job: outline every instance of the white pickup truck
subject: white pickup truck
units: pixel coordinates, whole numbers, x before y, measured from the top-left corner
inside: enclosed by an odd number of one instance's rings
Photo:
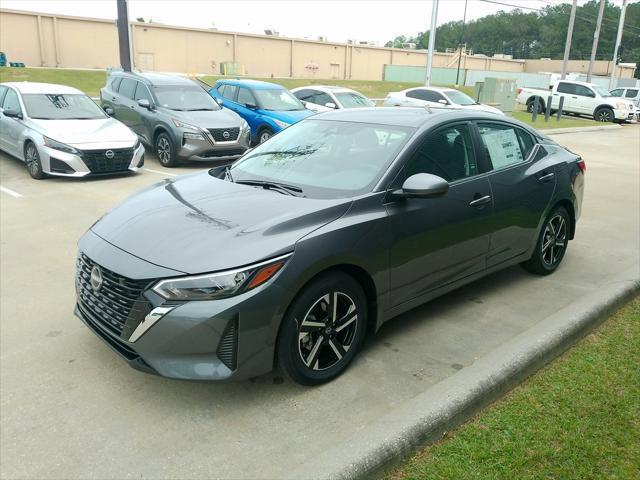
[[[548,96],[552,96],[551,110],[554,114],[558,110],[560,98],[564,96],[563,112],[592,116],[596,121],[607,122],[621,122],[632,120],[634,116],[635,107],[632,102],[612,96],[610,92],[604,88],[594,84],[574,81],[561,80],[555,83],[550,90],[531,88],[517,88],[516,102],[527,106],[527,111],[532,112],[534,108],[536,97],[538,98],[538,112],[546,111]]]

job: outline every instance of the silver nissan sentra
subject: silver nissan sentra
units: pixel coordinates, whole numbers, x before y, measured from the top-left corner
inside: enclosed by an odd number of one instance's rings
[[[80,240],[76,279],[77,297],[76,312],[87,326],[136,368],[174,378],[208,380],[251,377],[270,371],[276,363],[296,382],[310,385],[329,381],[344,371],[359,350],[366,335],[394,316],[494,271],[518,264],[537,275],[554,273],[562,261],[580,216],[585,166],[581,158],[527,126],[504,116],[478,112],[400,108],[363,108],[325,112],[292,125],[245,155],[231,166],[166,180],[134,195],[99,220]]]
[[[127,126],[110,117],[88,96],[77,89],[62,85],[30,82],[10,82],[0,84],[0,149],[24,161],[33,179],[41,179],[49,175],[58,176],[81,177],[93,174],[108,174],[135,171],[144,164],[144,149],[137,137]]]

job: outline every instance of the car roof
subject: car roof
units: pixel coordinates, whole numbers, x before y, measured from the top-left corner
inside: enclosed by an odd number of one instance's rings
[[[274,83],[256,80],[248,79],[221,79],[216,82],[216,84],[226,84],[231,85],[244,86],[256,90],[260,90],[287,89],[281,85]]]
[[[422,127],[436,126],[442,123],[458,121],[481,120],[505,122],[523,128],[535,134],[537,132],[522,122],[506,116],[485,112],[460,109],[440,108],[386,107],[367,107],[369,108],[346,109],[332,110],[312,116],[308,120],[330,120],[387,125],[417,128]]]
[[[190,85],[194,83],[191,79],[182,76],[176,75],[157,73],[119,72],[114,72],[111,74],[117,76],[130,77],[139,80],[146,81],[146,83],[153,85],[182,85],[180,84]]]
[[[445,87],[441,87],[421,86],[419,87],[414,87],[407,89],[406,89],[401,92],[406,92],[414,90],[429,90],[439,92],[444,92],[448,91],[455,90],[454,88]]]
[[[13,88],[24,94],[84,94],[84,92],[69,86],[50,83],[28,82],[7,82],[2,84]]]

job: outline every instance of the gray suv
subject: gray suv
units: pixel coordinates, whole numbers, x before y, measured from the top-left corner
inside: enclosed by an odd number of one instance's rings
[[[219,165],[231,163],[242,155],[250,146],[250,129],[246,121],[234,112],[223,108],[196,83],[183,77],[159,74],[118,72],[109,75],[106,86],[100,92],[101,104],[105,112],[122,122],[135,132],[144,143],[152,147],[162,165],[166,167],[176,166],[181,160],[204,161]]]

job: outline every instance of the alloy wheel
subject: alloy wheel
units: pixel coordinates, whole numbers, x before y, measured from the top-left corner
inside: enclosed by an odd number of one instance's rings
[[[548,222],[544,230],[541,248],[542,259],[545,264],[550,267],[555,266],[561,258],[567,243],[567,225],[564,217],[558,214],[552,217]]]
[[[270,132],[266,131],[265,131],[260,134],[259,141],[261,143],[263,143],[268,140],[271,136]]]
[[[338,363],[350,349],[356,337],[358,311],[355,303],[350,296],[342,292],[334,291],[323,296],[315,301],[304,317],[298,328],[298,352],[303,363],[309,368],[317,371],[329,369]]]
[[[168,140],[162,136],[158,141],[157,146],[157,154],[159,159],[161,163],[165,164],[170,162],[171,154],[171,147]]]
[[[608,110],[603,110],[597,113],[597,121],[602,122],[611,122],[612,120],[612,113]]]
[[[26,163],[29,170],[31,174],[35,176],[39,173],[40,167],[40,163],[39,156],[36,149],[34,145],[28,145],[26,153]]]

